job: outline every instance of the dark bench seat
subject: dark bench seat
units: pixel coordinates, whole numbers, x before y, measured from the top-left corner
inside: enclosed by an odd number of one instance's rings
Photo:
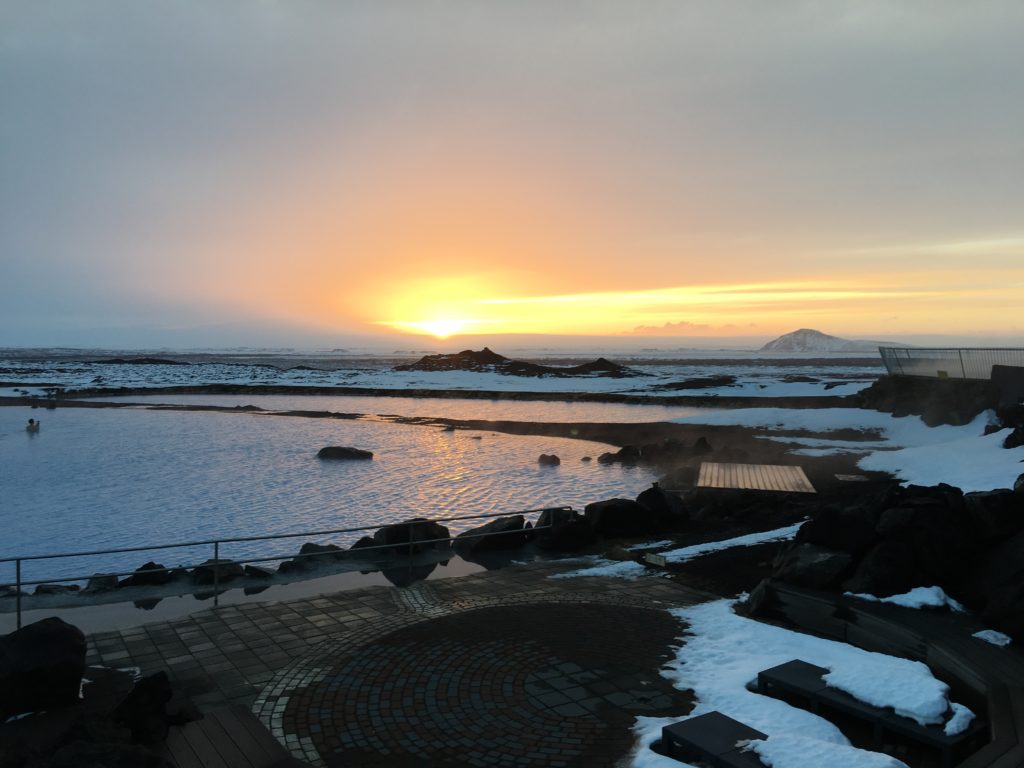
[[[983,741],[987,735],[987,727],[976,718],[964,732],[948,736],[940,726],[924,726],[912,719],[898,715],[890,709],[878,707],[863,702],[843,691],[828,686],[822,677],[830,671],[797,659],[758,673],[758,689],[762,694],[771,695],[783,692],[803,697],[816,714],[823,707],[849,715],[872,725],[876,744],[880,742],[884,732],[898,734],[941,751],[944,766],[952,765],[955,750],[962,745]]]
[[[767,735],[716,711],[665,726],[662,730],[662,747],[666,755],[673,757],[678,753],[685,758],[700,760],[718,768],[765,768],[754,752],[745,751],[737,742],[768,739]]]

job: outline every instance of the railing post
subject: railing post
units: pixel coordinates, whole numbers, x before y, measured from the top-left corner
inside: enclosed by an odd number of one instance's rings
[[[17,558],[16,563],[16,628],[20,629],[22,625],[21,606],[21,560]]]
[[[958,348],[958,354],[960,359],[962,372],[962,378],[966,380],[966,373],[963,356],[963,350]]]
[[[215,607],[219,605],[219,554],[219,541],[214,541],[214,561],[213,565],[214,587],[214,605]]]

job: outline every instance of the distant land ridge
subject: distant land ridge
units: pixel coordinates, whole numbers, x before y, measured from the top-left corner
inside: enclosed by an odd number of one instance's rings
[[[591,362],[569,367],[558,367],[513,360],[484,347],[481,351],[467,350],[452,354],[441,354],[427,355],[414,363],[396,366],[395,371],[456,371],[495,372],[506,375],[541,377],[548,376],[563,377],[586,376],[599,376],[616,378],[643,375],[638,372],[601,357]]]
[[[882,342],[863,340],[851,340],[829,335],[815,329],[800,329],[781,336],[765,344],[760,351],[765,352],[868,352],[875,351],[880,346],[905,346],[888,342]]]

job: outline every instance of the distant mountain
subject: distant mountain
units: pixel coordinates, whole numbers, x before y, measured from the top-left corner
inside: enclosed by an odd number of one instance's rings
[[[801,329],[785,334],[764,345],[760,351],[765,352],[868,352],[875,351],[880,346],[899,346],[894,344],[862,340],[849,340],[829,335],[813,329]]]

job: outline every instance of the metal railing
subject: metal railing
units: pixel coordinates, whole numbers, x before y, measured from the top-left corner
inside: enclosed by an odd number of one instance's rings
[[[879,352],[889,375],[919,376],[924,377],[986,380],[991,379],[992,365],[1024,366],[1024,348],[910,348],[880,347]]]
[[[412,539],[412,528],[417,525],[523,516],[547,512],[576,514],[572,506],[559,506],[500,513],[491,513],[389,522],[367,526],[254,536],[219,538],[186,542],[71,552],[53,553],[0,558],[0,564],[15,563],[15,592],[17,629],[22,627],[22,587],[34,585],[85,582],[98,577],[115,578],[178,572],[199,568],[210,568],[213,580],[212,589],[215,607],[219,602],[221,568],[234,564],[238,565],[330,557],[358,562],[362,554],[386,550],[397,554],[405,550],[410,558],[421,547],[443,544],[451,547],[453,543],[482,537],[519,534],[526,535],[553,527],[549,525],[499,531],[467,532],[434,539]],[[23,562],[91,557],[138,552],[151,552],[212,545],[212,560],[193,564],[68,576],[22,579]],[[410,540],[345,549],[340,548],[306,553],[279,554],[270,556],[220,559],[221,544],[318,537],[402,527],[410,527]]]

